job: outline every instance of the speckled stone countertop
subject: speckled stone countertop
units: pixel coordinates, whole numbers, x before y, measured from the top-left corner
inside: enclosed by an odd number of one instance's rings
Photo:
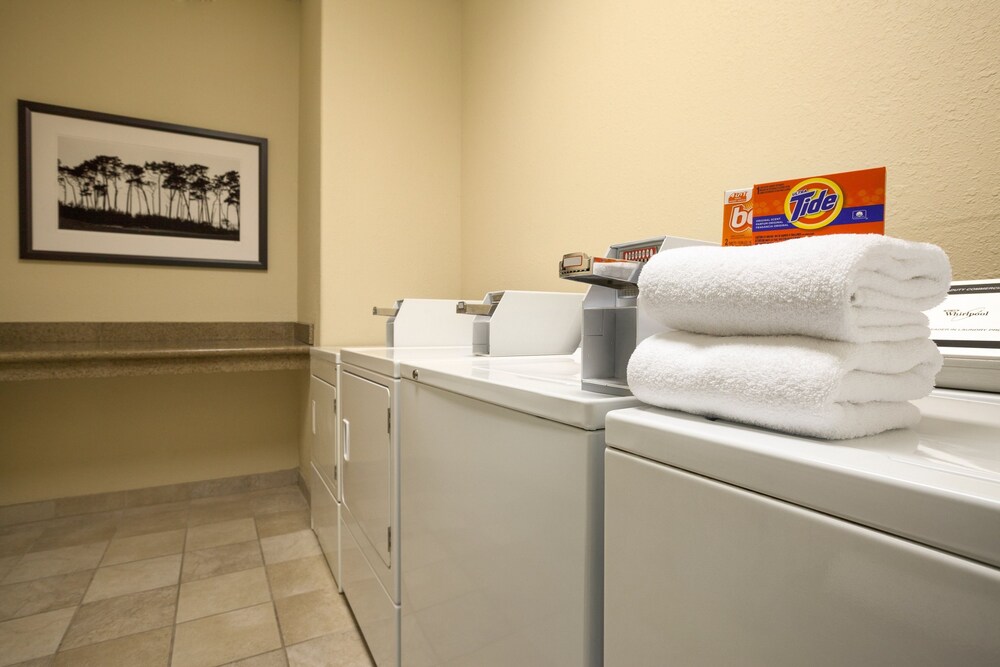
[[[214,323],[146,322],[101,323],[89,322],[20,323],[0,323],[0,380],[19,380],[137,375],[276,370],[308,367],[313,326],[287,322],[236,322]]]

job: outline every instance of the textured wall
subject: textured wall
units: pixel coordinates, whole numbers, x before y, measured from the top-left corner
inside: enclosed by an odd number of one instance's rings
[[[321,311],[318,342],[325,345],[378,344],[384,341],[384,319],[371,316],[372,305],[390,305],[399,297],[460,298],[461,58],[461,7],[458,0],[328,0],[322,4],[321,74],[320,78],[321,158],[320,247]]]
[[[0,505],[290,469],[298,465],[298,416],[306,404],[304,373],[297,371],[270,371],[266,372],[0,382]]]
[[[0,165],[0,319],[6,321],[290,321],[296,318],[299,4],[296,0],[218,0],[214,2],[163,0],[124,2],[117,0],[5,0],[0,3],[0,145],[5,153]],[[16,100],[20,99],[265,137],[269,139],[268,271],[259,271],[18,260],[17,133]]]
[[[299,3],[295,0],[217,0],[213,2],[169,0],[2,0],[0,8],[0,212],[0,321],[291,321],[297,314]],[[255,271],[18,260],[17,135],[16,102],[18,98],[266,137],[269,141],[269,270]],[[0,383],[0,504],[294,468],[305,406],[305,371],[273,372]]]
[[[957,279],[1000,275],[1000,22],[1000,3],[987,1],[951,3],[858,1],[748,4],[734,1],[677,3],[654,0],[466,0],[463,29],[463,258],[463,290],[471,294],[495,288],[572,289],[555,277],[557,260],[572,249],[600,254],[609,243],[665,233],[717,241],[721,238],[722,190],[768,181],[884,165],[888,168],[887,234],[941,244],[950,253]]]

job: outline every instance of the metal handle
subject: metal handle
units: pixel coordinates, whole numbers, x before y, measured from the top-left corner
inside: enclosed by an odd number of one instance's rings
[[[456,305],[456,313],[460,314],[479,315],[491,315],[496,306],[496,303],[489,304],[477,303],[479,304],[468,303],[464,301],[459,301]]]
[[[376,306],[372,308],[372,314],[375,316],[393,317],[398,314],[399,308],[397,307],[380,307]]]
[[[316,427],[316,401],[312,399],[311,404],[311,412],[312,434],[315,436],[317,432]]]
[[[347,462],[350,460],[350,422],[346,419],[342,419],[342,422],[344,430],[344,461]]]

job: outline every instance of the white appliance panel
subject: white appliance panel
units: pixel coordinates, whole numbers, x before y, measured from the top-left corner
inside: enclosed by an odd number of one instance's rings
[[[350,525],[358,526],[356,522],[350,522],[350,512],[344,506],[342,513],[341,529],[342,545],[341,557],[344,592],[373,657],[378,667],[394,667],[399,665],[399,609],[376,574],[376,570],[369,561]]]
[[[402,554],[401,559],[402,665],[598,665],[601,661],[603,449],[603,431],[584,430],[405,379],[400,384],[400,411],[405,415],[400,424]]]
[[[390,566],[391,514],[393,497],[392,488],[395,478],[393,468],[394,460],[391,435],[391,394],[388,387],[361,377],[344,369],[341,376],[343,402],[341,407],[343,462],[343,503],[350,511],[361,533],[358,538],[367,540],[386,568]]]
[[[339,427],[339,421],[337,413],[337,387],[314,375],[310,378],[311,416],[313,435],[312,462],[336,498],[338,498],[339,474],[338,466],[339,454],[337,447],[337,434]]]
[[[915,403],[922,412],[921,422],[913,429],[899,429],[864,438],[835,442],[795,436],[651,407],[623,410],[608,415],[607,436],[609,446],[894,534],[989,564],[1000,568],[1000,395],[952,390],[937,390]]]
[[[875,530],[610,448],[606,457],[605,664],[609,667],[637,665],[733,665],[777,667],[864,665],[1000,665],[1000,570]]]
[[[341,552],[339,524],[340,520],[340,504],[325,482],[314,464],[310,466],[311,474],[310,483],[312,526],[335,581],[339,590],[341,590]]]

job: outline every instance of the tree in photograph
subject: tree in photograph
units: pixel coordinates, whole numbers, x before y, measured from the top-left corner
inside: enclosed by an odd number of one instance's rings
[[[58,160],[57,172],[58,174],[58,181],[61,191],[61,203],[68,205],[78,205],[79,203],[75,180],[71,168],[63,164],[61,160]]]
[[[187,181],[185,175],[185,171],[183,167],[172,162],[165,162],[163,167],[165,174],[162,183],[162,188],[169,191],[167,216],[181,218],[186,217],[181,214],[181,205],[185,204],[185,212],[189,218],[189,211],[186,198]],[[175,217],[174,206],[175,200],[177,203],[177,211]]]
[[[208,174],[208,167],[198,164],[192,164],[185,167],[185,178],[187,182],[187,191],[190,200],[195,202],[197,207],[196,212],[197,222],[202,223],[207,221],[212,222],[208,217],[207,194],[211,184]]]
[[[235,207],[237,224],[236,222],[236,228],[240,228],[240,174],[236,171],[229,171],[222,175],[225,180],[227,195],[225,201],[227,208],[227,220],[229,219],[228,210],[230,206]]]
[[[145,171],[145,167],[135,164],[125,164],[123,170],[128,188],[126,196],[126,213],[132,215],[132,197],[135,192],[137,205],[140,215],[142,211],[142,204],[145,203],[147,215],[151,213],[150,207],[145,188],[148,182],[144,179]]]
[[[214,227],[216,218],[218,221],[218,227],[228,227],[228,220],[225,215],[224,210],[224,195],[227,191],[224,175],[216,175],[211,180],[209,190],[214,198],[211,208],[210,215]]]

